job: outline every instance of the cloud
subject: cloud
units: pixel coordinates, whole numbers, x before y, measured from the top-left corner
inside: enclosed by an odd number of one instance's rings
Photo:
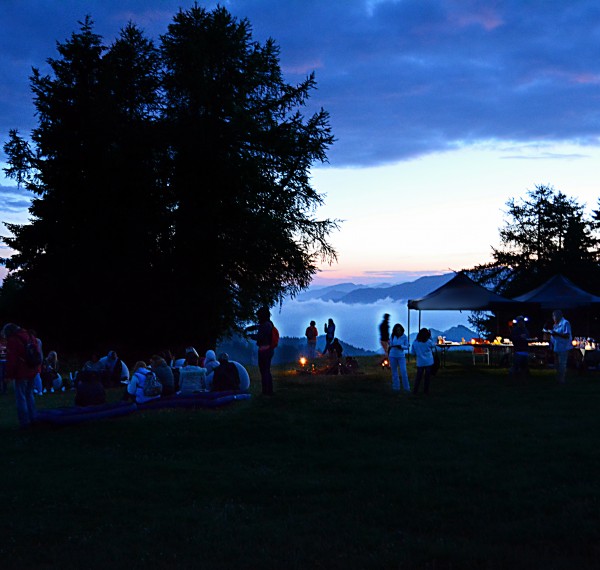
[[[311,0],[284,2],[277,0],[230,0],[222,4],[239,18],[248,17],[258,42],[272,36],[281,49],[281,63],[288,81],[295,83],[312,70],[316,72],[317,88],[310,98],[308,112],[323,107],[330,112],[332,128],[337,140],[328,153],[331,164],[337,166],[383,164],[489,140],[498,141],[599,144],[600,128],[598,89],[600,75],[599,4],[594,0],[551,0],[543,3],[478,0]],[[42,4],[33,0],[4,0],[0,32],[0,136],[15,127],[27,133],[35,123],[27,79],[31,65],[44,67],[47,57],[55,57],[55,42],[64,40],[88,12],[96,21],[96,30],[109,43],[130,18],[155,39],[164,32],[182,3],[169,0],[90,0],[83,5],[75,0]]]
[[[5,223],[24,223],[27,221],[28,211],[31,201],[31,194],[22,188],[4,186],[0,186],[0,222]]]
[[[400,322],[408,330],[408,310],[405,302],[387,299],[369,304],[348,304],[317,299],[308,301],[288,300],[284,301],[281,311],[276,308],[272,310],[272,319],[279,329],[282,335],[303,338],[305,330],[311,320],[315,320],[320,333],[317,346],[319,350],[324,344],[323,324],[331,317],[336,324],[336,335],[342,340],[357,347],[369,350],[379,350],[378,327],[384,313],[390,313],[392,323]],[[468,319],[470,312],[450,311],[424,311],[421,316],[422,326],[444,330],[459,324],[469,326]],[[418,311],[411,311],[410,333],[418,331]]]

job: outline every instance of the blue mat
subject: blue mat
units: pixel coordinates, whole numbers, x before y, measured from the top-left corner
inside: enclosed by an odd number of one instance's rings
[[[249,393],[241,391],[222,391],[218,392],[209,392],[187,395],[176,395],[149,401],[143,404],[138,404],[138,410],[168,408],[209,408],[221,406],[237,400],[249,399],[251,396]]]
[[[85,421],[101,419],[126,415],[134,412],[137,408],[137,404],[130,402],[116,402],[90,406],[79,406],[45,409],[38,409],[36,416],[37,421],[46,422],[63,425],[79,423]]]

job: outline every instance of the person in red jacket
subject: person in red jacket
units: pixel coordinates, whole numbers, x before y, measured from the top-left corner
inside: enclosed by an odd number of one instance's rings
[[[26,330],[13,323],[7,323],[2,330],[2,336],[6,337],[7,345],[6,381],[14,380],[17,412],[20,428],[27,428],[36,420],[36,414],[33,390],[35,377],[41,370],[41,365],[33,366],[28,365],[25,359],[27,343],[32,341],[37,348],[37,340]]]

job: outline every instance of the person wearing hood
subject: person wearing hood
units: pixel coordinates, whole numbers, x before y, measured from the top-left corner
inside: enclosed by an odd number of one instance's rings
[[[153,372],[149,369],[144,361],[138,361],[135,365],[133,373],[126,389],[126,393],[137,403],[143,403],[160,398],[162,395],[149,396],[145,395],[144,390],[148,377],[148,373]]]
[[[206,351],[203,367],[207,369],[206,378],[206,385],[208,389],[211,389],[215,369],[220,366],[220,363],[216,356],[215,351],[210,349]]]
[[[7,359],[5,372],[7,381],[14,380],[17,412],[19,424],[22,429],[30,427],[36,418],[36,412],[33,392],[34,380],[41,370],[41,365],[31,366],[26,363],[26,345],[32,341],[39,350],[39,346],[36,338],[24,329],[13,323],[7,323],[3,328],[1,333],[7,343]],[[42,359],[40,354],[40,364]]]

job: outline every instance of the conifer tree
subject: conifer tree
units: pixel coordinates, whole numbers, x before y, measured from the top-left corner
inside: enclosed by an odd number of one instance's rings
[[[179,312],[186,312],[193,320],[206,323],[207,342],[252,316],[260,304],[272,305],[286,294],[293,294],[306,287],[315,273],[318,255],[333,260],[335,253],[327,241],[328,234],[336,225],[335,221],[314,219],[313,212],[323,199],[310,185],[309,170],[313,163],[326,161],[326,150],[333,141],[326,112],[321,110],[306,119],[300,112],[316,82],[312,75],[295,87],[284,82],[279,64],[279,50],[272,39],[261,45],[253,41],[248,20],[235,20],[224,7],[209,11],[197,6],[179,12],[161,40],[164,67],[165,125],[172,161],[170,179],[177,204],[174,220],[174,265],[180,278],[171,294]]]
[[[327,236],[337,227],[337,220],[316,220],[315,213],[323,199],[309,183],[312,164],[326,161],[326,150],[334,141],[324,109],[306,117],[301,113],[316,82],[312,74],[296,86],[285,83],[279,64],[279,49],[272,39],[262,45],[252,40],[249,21],[236,19],[223,8],[208,11],[195,5],[189,11],[179,10],[157,48],[132,22],[126,25],[113,45],[104,46],[88,15],[67,41],[57,44],[58,58],[48,60],[52,73],[43,76],[36,68],[30,77],[38,123],[29,141],[13,130],[4,146],[8,165],[6,173],[34,193],[29,224],[7,226],[12,235],[2,238],[16,253],[5,262],[10,271],[11,309],[49,337],[80,349],[123,346],[151,350],[193,342],[201,348],[214,347],[218,338],[243,326],[261,304],[272,305],[308,286],[320,260],[336,260]]]
[[[531,290],[560,272],[585,290],[598,291],[598,279],[600,275],[600,244],[592,219],[585,215],[584,207],[575,200],[549,186],[538,185],[522,199],[512,199],[507,202],[505,224],[499,231],[501,246],[492,249],[493,262],[470,269],[470,274],[478,281],[511,298]]]

